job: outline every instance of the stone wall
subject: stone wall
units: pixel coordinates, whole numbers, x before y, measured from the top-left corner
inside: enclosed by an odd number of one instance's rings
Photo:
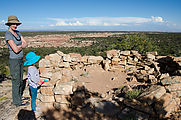
[[[95,112],[110,115],[115,115],[120,118],[128,114],[136,112],[138,117],[145,119],[151,116],[162,118],[169,118],[172,114],[180,109],[181,85],[181,57],[158,56],[157,52],[149,52],[144,55],[139,54],[138,51],[127,51],[111,50],[106,52],[108,57],[104,58],[100,56],[81,56],[80,54],[76,53],[65,54],[58,50],[57,53],[48,55],[43,59],[39,60],[39,66],[41,79],[49,79],[49,82],[43,84],[40,88],[38,96],[39,103],[50,108],[65,108],[70,105],[81,106],[86,103],[91,103]],[[142,91],[139,96],[135,99],[129,100],[123,97],[119,97],[118,94],[122,94],[126,87],[126,91],[131,91],[139,87],[138,85],[132,86],[127,85],[120,89],[108,91],[106,95],[99,95],[99,99],[93,97],[92,94],[88,97],[78,97],[79,102],[72,102],[75,96],[80,94],[75,94],[77,89],[74,85],[75,83],[74,76],[69,75],[69,71],[77,69],[84,69],[85,66],[94,65],[94,64],[99,65],[106,71],[113,72],[119,69],[123,69],[128,75],[127,79],[129,82],[134,81],[138,83],[142,84]],[[108,105],[111,106],[107,109],[101,109]],[[111,113],[106,110],[111,109]]]

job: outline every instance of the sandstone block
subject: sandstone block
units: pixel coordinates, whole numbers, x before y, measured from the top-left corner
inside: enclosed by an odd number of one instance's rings
[[[44,78],[50,78],[50,80],[52,76],[52,72],[42,72],[44,73],[40,73],[40,76]]]
[[[156,85],[154,85],[149,88],[138,97],[138,99],[142,100],[150,105],[151,104],[162,97],[166,92],[166,89],[162,86]]]
[[[63,95],[68,95],[73,94],[72,89],[73,87],[73,83],[75,82],[68,82],[64,83],[58,82],[57,83],[54,89],[53,88],[54,94],[58,95],[56,94]]]
[[[45,73],[52,72],[53,71],[53,67],[45,68],[47,67],[39,67],[40,73]]]
[[[67,99],[69,97],[66,95],[55,95],[55,101],[60,103],[63,104],[68,104],[69,103]]]
[[[69,54],[64,54],[63,59],[63,61],[67,62],[71,62],[71,58]]]
[[[120,65],[126,65],[127,64],[126,60],[122,60],[117,63]]]
[[[166,89],[170,92],[181,91],[181,83],[175,83],[177,84],[172,84],[168,86],[165,86]]]
[[[44,68],[48,67],[51,67],[52,66],[50,62],[50,60],[45,59],[41,59],[39,62],[39,67],[46,67]]]
[[[50,87],[41,87],[40,90],[41,94],[43,95],[47,95],[50,96],[48,95],[53,96],[54,95],[53,90],[54,86]]]
[[[147,72],[149,74],[153,74],[154,72],[154,68],[150,68]]]
[[[150,60],[155,60],[155,55],[149,53],[145,55],[147,56],[146,57]]]
[[[98,64],[103,61],[103,57],[101,56],[89,56],[88,59],[88,63],[94,64]]]
[[[69,62],[60,62],[60,64],[59,62],[57,66],[61,68],[65,68],[63,67],[67,68],[71,65],[70,64]]]
[[[155,114],[153,110],[153,108],[148,105],[144,103],[142,103],[134,99],[132,100],[126,100],[125,98],[124,103],[125,105],[132,108],[140,111],[145,112],[149,114],[154,115]]]
[[[109,60],[103,60],[104,70],[107,71],[110,69]]]
[[[181,57],[173,57],[174,61],[180,62],[179,61],[181,62]]]
[[[172,100],[172,95],[168,93],[166,93],[161,97],[160,98],[157,102],[156,100],[155,108],[159,110],[165,108],[169,103],[170,105],[170,103]]]
[[[131,52],[129,51],[121,51],[120,54],[125,56],[129,56]]]
[[[50,103],[55,102],[54,96],[41,95],[41,93],[38,98],[39,98],[40,101]]]
[[[61,57],[65,56],[64,55],[64,53],[60,51],[57,51],[57,54]]]
[[[114,57],[118,57],[120,53],[120,51],[118,50],[108,50],[110,51],[106,51],[107,57],[107,58],[112,59]]]
[[[118,64],[121,59],[117,57],[114,57],[111,62],[111,64],[115,65],[119,65]]]
[[[162,86],[163,85],[169,85],[174,84],[181,83],[181,76],[176,76],[174,77],[166,77],[161,79]]]
[[[140,61],[142,58],[141,54],[138,53],[138,51],[131,50],[131,54],[135,56],[135,58],[139,59]]]
[[[75,53],[69,53],[70,56],[72,61],[75,62],[80,62],[81,60],[81,54]]]
[[[164,95],[163,95],[158,102],[155,107],[156,107],[157,113],[158,114],[160,118],[166,118],[170,117],[171,113],[177,110],[178,108],[178,106],[175,100],[173,98],[172,100],[172,95],[168,93]]]
[[[52,75],[52,78],[51,79],[56,81],[61,79],[62,77],[62,73],[60,71],[56,71],[58,72],[54,72]]]
[[[81,62],[86,63],[88,62],[88,56],[84,56],[81,58]]]

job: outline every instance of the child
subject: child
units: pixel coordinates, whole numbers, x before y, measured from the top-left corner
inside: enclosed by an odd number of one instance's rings
[[[27,52],[26,58],[26,62],[25,60],[24,65],[27,65],[28,67],[28,82],[30,90],[31,100],[31,108],[35,113],[36,109],[36,105],[37,91],[37,87],[41,84],[40,82],[40,78],[38,69],[35,66],[35,62],[36,64],[39,60],[40,58],[41,57],[37,55],[33,52],[29,52],[28,54]]]

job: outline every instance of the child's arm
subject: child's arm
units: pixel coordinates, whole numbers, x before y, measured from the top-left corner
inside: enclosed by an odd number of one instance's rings
[[[42,83],[41,82],[37,82],[38,85],[40,86]]]

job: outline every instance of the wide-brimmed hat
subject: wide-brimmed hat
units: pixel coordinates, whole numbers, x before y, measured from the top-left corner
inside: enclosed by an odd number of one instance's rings
[[[16,16],[9,16],[8,18],[8,22],[4,24],[7,25],[15,23],[19,25],[22,24],[18,19]]]
[[[41,57],[37,55],[33,52],[29,52],[28,54],[27,52],[26,58],[25,56],[26,60],[24,63],[24,65],[31,65],[37,62],[40,58]]]

